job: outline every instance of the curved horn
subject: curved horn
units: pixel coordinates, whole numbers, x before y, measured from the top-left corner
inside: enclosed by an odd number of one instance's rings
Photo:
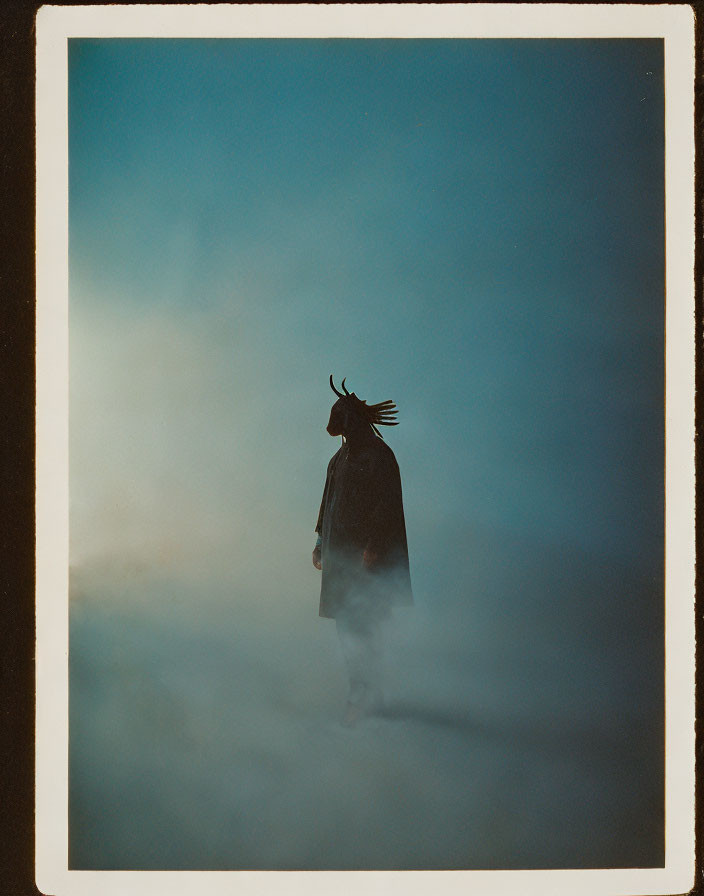
[[[345,382],[346,378],[343,378],[341,385],[344,392],[346,396],[349,396],[350,394],[345,385]]]
[[[335,393],[337,395],[340,397],[344,397],[342,393],[338,391],[334,385],[333,381],[333,377],[331,373],[330,378],[330,384],[332,389]],[[344,379],[343,381],[343,389],[344,387]]]

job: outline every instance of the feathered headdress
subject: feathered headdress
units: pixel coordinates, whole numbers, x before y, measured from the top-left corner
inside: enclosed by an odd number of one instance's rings
[[[377,428],[378,425],[393,426],[398,425],[396,418],[397,410],[393,401],[389,400],[372,405],[367,405],[366,401],[360,400],[355,393],[350,393],[345,386],[345,377],[342,381],[342,387],[344,394],[338,391],[335,387],[331,373],[330,382],[332,390],[342,399],[350,402],[356,412],[366,420],[378,436],[383,439],[383,437]]]

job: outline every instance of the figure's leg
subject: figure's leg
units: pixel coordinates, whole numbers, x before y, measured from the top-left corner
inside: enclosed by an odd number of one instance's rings
[[[368,674],[367,678],[369,711],[379,713],[384,709],[383,684],[383,649],[382,626],[381,620],[375,618],[370,620],[367,639],[367,664]]]
[[[366,689],[366,681],[364,655],[364,643],[353,620],[347,614],[339,614],[336,619],[336,626],[349,681],[349,702],[358,703],[363,699]]]
[[[369,710],[377,710],[381,708],[382,699],[381,684],[381,633],[378,620],[370,616],[356,616],[342,613],[336,618],[337,629],[349,678],[350,687],[348,701],[348,710],[345,717],[346,724],[352,724]]]

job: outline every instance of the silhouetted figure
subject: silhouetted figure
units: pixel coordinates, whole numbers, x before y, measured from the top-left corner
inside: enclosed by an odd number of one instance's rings
[[[380,679],[380,622],[390,615],[391,607],[398,604],[413,604],[400,475],[395,457],[377,429],[379,425],[397,425],[395,404],[390,400],[369,406],[347,390],[342,380],[343,394],[336,389],[331,375],[330,384],[338,398],[332,408],[326,431],[332,436],[342,435],[343,445],[330,460],[316,530],[319,537],[313,553],[313,564],[322,571],[320,617],[335,618],[350,680],[350,692],[343,724],[352,725],[367,712],[379,707],[382,701]]]

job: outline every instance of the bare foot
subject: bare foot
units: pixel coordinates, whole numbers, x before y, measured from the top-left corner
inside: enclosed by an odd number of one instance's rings
[[[350,702],[347,703],[345,714],[341,723],[345,727],[350,728],[355,727],[356,723],[365,715],[365,705],[363,701],[354,703]]]
[[[368,714],[378,716],[384,716],[386,709],[386,704],[382,690],[378,688],[373,691],[373,692],[368,702]]]

